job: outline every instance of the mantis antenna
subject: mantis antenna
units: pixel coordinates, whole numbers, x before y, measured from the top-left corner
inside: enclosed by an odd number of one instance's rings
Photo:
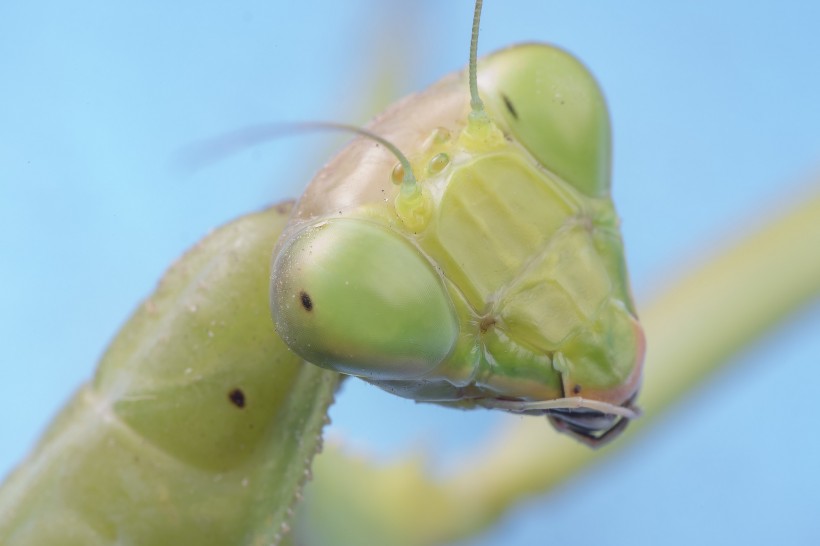
[[[471,36],[468,70],[468,74],[470,94],[470,111],[467,125],[461,135],[462,140],[466,145],[486,149],[496,146],[503,145],[504,137],[492,121],[486,112],[478,90],[477,75],[477,49],[481,12],[484,0],[476,0],[475,5]]]
[[[296,122],[294,123],[266,123],[249,126],[218,136],[193,143],[182,150],[175,162],[185,171],[193,171],[223,159],[233,154],[253,146],[291,135],[298,132],[310,132],[327,130],[357,133],[384,146],[397,158],[403,168],[402,191],[409,195],[418,192],[417,182],[408,159],[394,144],[382,137],[364,128],[340,123],[328,122]]]
[[[487,116],[484,110],[484,106],[478,92],[477,79],[477,46],[481,13],[483,0],[476,0],[474,14],[471,37],[469,60],[469,81],[471,100],[471,111],[470,116],[471,120],[482,121],[487,120]]]

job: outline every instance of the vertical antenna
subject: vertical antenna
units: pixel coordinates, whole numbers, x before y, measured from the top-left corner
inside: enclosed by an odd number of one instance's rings
[[[483,103],[478,93],[477,80],[477,47],[480,19],[483,1],[481,0],[476,0],[473,20],[469,61],[469,82],[471,98],[471,118],[483,120],[487,117],[485,112]]]

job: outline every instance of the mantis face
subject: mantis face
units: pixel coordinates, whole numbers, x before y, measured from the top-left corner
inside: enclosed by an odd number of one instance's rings
[[[359,138],[319,172],[301,199],[274,253],[271,300],[276,329],[292,350],[317,365],[360,377],[402,397],[464,408],[479,406],[547,415],[556,427],[594,445],[614,437],[636,414],[632,406],[640,381],[645,343],[630,294],[617,217],[610,196],[610,125],[604,99],[592,76],[574,57],[549,45],[526,44],[495,53],[478,62],[478,87],[486,103],[486,118],[471,116],[465,73],[449,76],[426,91],[394,105],[367,128],[408,153],[418,184],[399,184],[403,171],[380,145]]]

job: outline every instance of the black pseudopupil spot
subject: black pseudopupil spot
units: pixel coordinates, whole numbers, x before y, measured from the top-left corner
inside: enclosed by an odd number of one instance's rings
[[[518,115],[510,99],[505,94],[501,94],[502,98],[508,110],[513,117],[513,118],[518,119]]]
[[[228,393],[229,400],[238,408],[244,408],[246,402],[244,393],[241,389],[235,388]]]
[[[311,311],[313,307],[312,301],[309,295],[305,291],[301,291],[299,295],[301,303],[303,307],[306,311]]]

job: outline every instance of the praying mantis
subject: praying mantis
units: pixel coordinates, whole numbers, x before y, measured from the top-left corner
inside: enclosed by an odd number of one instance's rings
[[[624,212],[624,216],[628,219],[626,225],[628,228],[631,224],[633,228],[633,229],[637,229],[635,226],[639,221],[635,219],[637,217],[630,215],[631,210],[630,212]],[[742,204],[744,199],[748,201],[750,198],[746,196],[740,196],[739,200],[740,198],[741,203],[735,206],[741,207]],[[618,191],[618,188],[622,187],[626,184],[622,183],[616,183],[616,191]],[[616,145],[620,147],[623,146],[630,146],[630,144],[620,144],[621,141],[615,141],[620,143]],[[596,69],[596,72],[599,72],[598,68],[598,63],[593,63],[593,65]],[[463,64],[463,59],[463,55],[457,58],[462,59],[462,60],[457,63],[458,64]],[[655,192],[660,191],[656,188],[657,189],[651,189],[650,187],[649,191],[651,192]],[[631,239],[629,234],[627,234],[627,238],[630,243],[632,239]],[[617,114],[618,110],[614,110],[616,111],[616,129],[617,127]],[[636,238],[639,240],[641,239],[633,234],[632,238]],[[231,126],[231,124],[223,124],[222,127],[227,126]],[[487,50],[492,49],[492,47],[487,47]],[[661,247],[650,247],[654,249]],[[671,252],[671,250],[670,250],[666,252]],[[133,296],[131,299],[135,299]],[[609,87],[605,85],[605,87],[607,87],[608,88]],[[723,191],[727,191],[729,190],[725,190]],[[654,214],[658,214],[657,212]],[[592,61],[587,61],[590,62]],[[442,73],[444,72],[443,70]],[[313,117],[315,116],[310,116]],[[616,171],[617,173],[617,168]],[[676,245],[671,245],[674,246]]]

